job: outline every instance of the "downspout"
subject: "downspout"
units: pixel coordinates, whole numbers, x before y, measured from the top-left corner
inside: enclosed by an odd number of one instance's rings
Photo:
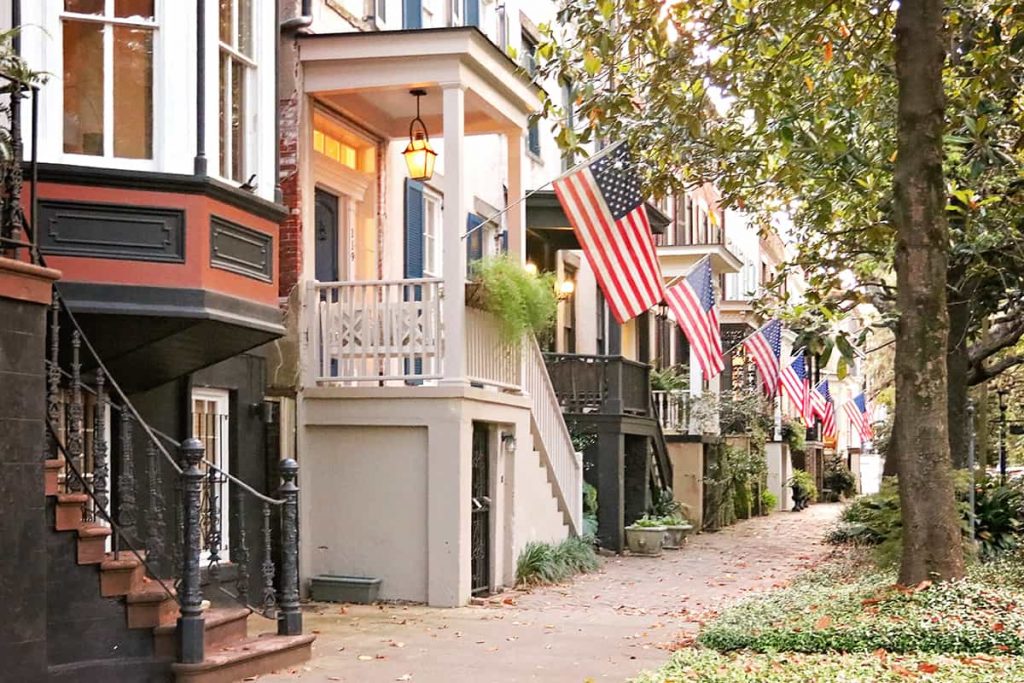
[[[311,0],[301,0],[301,16],[292,17],[283,22],[280,21],[280,3],[275,3],[275,22],[279,27],[282,37],[296,33],[303,32],[311,26],[313,21],[311,13]],[[280,116],[275,116],[275,161],[274,202],[283,205],[283,193],[280,183],[280,149],[281,139]],[[280,93],[280,39],[275,46],[275,63],[277,67],[277,72],[275,82],[275,108],[279,108],[281,104]]]
[[[206,35],[205,0],[197,0],[197,20],[196,24],[197,46],[197,89],[196,93],[197,111],[197,126],[196,155],[194,161],[194,175],[199,176],[207,176],[207,159],[205,153],[205,131],[206,99],[205,95],[206,83],[205,69],[206,53]]]

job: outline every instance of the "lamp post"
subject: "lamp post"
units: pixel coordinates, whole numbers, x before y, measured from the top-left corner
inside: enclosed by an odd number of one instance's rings
[[[999,430],[999,466],[1001,483],[1005,485],[1006,479],[1007,462],[1006,441],[1006,414],[1008,406],[1007,401],[1008,390],[1000,388],[997,392],[1000,415]]]

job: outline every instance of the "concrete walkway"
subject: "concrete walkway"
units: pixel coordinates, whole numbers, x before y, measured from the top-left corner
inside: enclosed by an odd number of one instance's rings
[[[605,558],[602,571],[579,578],[570,585],[538,589],[529,592],[511,591],[489,599],[483,605],[454,609],[401,606],[310,605],[305,617],[306,628],[318,634],[312,662],[293,670],[258,678],[262,681],[343,681],[349,683],[408,681],[415,683],[485,683],[622,681],[645,669],[657,667],[667,659],[674,644],[693,636],[703,619],[748,593],[780,586],[829,552],[819,541],[840,510],[840,505],[815,505],[800,513],[785,512],[741,522],[721,532],[693,537],[684,550],[668,551],[660,558],[624,557]]]

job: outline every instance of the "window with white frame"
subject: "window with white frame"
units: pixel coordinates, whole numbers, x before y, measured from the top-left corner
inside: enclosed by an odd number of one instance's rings
[[[424,275],[437,277],[441,276],[441,248],[440,239],[442,227],[442,197],[438,194],[425,188],[424,195],[423,236],[423,267]]]
[[[463,26],[463,4],[465,0],[448,0],[448,18],[450,26]]]
[[[253,98],[253,84],[255,80],[253,0],[219,0],[219,75],[220,173],[224,178],[244,183],[251,175],[253,164],[251,153],[254,120],[246,113],[253,110],[249,103]]]
[[[154,42],[157,26],[155,11],[156,0],[64,0],[61,16],[63,73],[63,149],[64,153],[110,158],[149,159],[153,157],[153,124]]]

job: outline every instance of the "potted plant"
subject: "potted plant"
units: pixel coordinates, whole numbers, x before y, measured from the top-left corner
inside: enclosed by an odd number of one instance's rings
[[[497,319],[502,338],[506,343],[516,344],[527,334],[531,333],[539,337],[549,334],[556,318],[557,304],[554,275],[550,273],[538,273],[530,271],[506,255],[487,258],[473,264],[471,279],[467,285],[466,296],[466,305],[488,311]]]
[[[684,545],[687,537],[692,531],[693,527],[686,519],[679,515],[670,515],[672,516],[662,517],[657,520],[665,526],[666,530],[664,536],[663,547],[667,549],[679,549]]]
[[[638,555],[653,556],[661,555],[665,538],[666,526],[662,524],[660,518],[655,518],[645,515],[625,528],[627,545],[631,553]]]
[[[808,472],[801,470],[795,470],[792,476],[787,483],[793,491],[794,506],[792,511],[800,511],[806,508],[811,500],[816,496],[817,490],[814,482],[811,476]]]

